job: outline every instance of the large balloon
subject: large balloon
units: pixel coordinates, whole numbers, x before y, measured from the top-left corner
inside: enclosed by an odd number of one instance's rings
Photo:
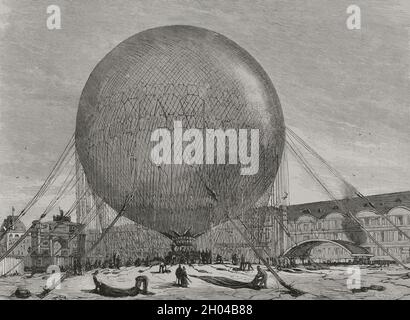
[[[124,211],[125,217],[165,234],[182,234],[188,230],[190,234],[198,234],[223,221],[228,213],[234,217],[252,206],[263,194],[275,178],[283,150],[285,138],[285,127],[280,103],[275,90],[266,72],[250,54],[234,42],[222,35],[205,29],[189,26],[164,26],[143,31],[122,42],[103,58],[92,72],[83,90],[79,104],[76,127],[76,148],[89,185],[97,195],[118,212]],[[241,168],[247,167],[239,159],[237,164],[226,158],[226,164],[213,164],[204,160],[205,164],[180,162],[172,157],[172,163],[159,164],[152,159],[153,148],[166,141],[165,136],[157,141],[152,141],[153,133],[157,128],[167,128],[171,134],[173,153],[178,142],[178,134],[174,139],[174,121],[180,121],[183,132],[191,128],[198,128],[206,137],[207,129],[232,129],[238,133],[240,128],[248,130],[247,151],[251,153],[250,129],[259,130],[259,143],[258,171],[254,174],[241,174]],[[195,140],[196,146],[202,146],[197,139],[182,143],[183,149]],[[230,143],[225,144],[226,151]]]

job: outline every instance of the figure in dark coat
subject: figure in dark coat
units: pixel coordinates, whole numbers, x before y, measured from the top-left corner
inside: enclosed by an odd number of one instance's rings
[[[259,288],[262,289],[266,289],[267,287],[267,273],[259,266],[257,266],[257,271],[258,271],[253,281],[252,282],[254,286]]]
[[[145,276],[139,276],[135,278],[135,286],[131,288],[125,289],[112,287],[101,282],[97,278],[98,271],[93,274],[93,280],[95,285],[95,289],[91,292],[99,294],[103,296],[112,297],[120,297],[135,296],[139,294],[148,294],[148,278]]]
[[[182,268],[181,279],[181,286],[187,288],[188,286],[188,282],[190,282],[190,278],[189,280],[185,266]]]
[[[179,268],[177,268],[175,273],[176,277],[176,282],[179,287],[181,285],[181,281],[183,269],[182,268],[180,264],[178,267]]]
[[[240,270],[243,271],[245,270],[245,257],[242,253],[240,259]]]

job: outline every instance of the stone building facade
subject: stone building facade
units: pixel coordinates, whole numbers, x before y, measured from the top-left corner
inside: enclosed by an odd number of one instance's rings
[[[346,208],[356,216],[364,227],[391,254],[403,262],[410,262],[410,240],[403,235],[404,233],[410,236],[410,192],[393,193],[368,196],[366,200],[358,197],[348,200],[341,200],[342,206]],[[315,239],[342,240],[354,242],[369,251],[374,256],[372,260],[393,260],[384,251],[367,236],[366,232],[356,228],[351,229],[344,224],[345,218],[339,207],[332,200],[312,203],[300,204],[288,207],[288,228],[290,232],[293,244]],[[323,260],[341,260],[349,258],[349,253],[341,248],[330,244],[324,244],[312,249],[311,256]],[[401,230],[397,230],[389,221],[389,220]]]
[[[31,233],[31,240],[32,254],[31,252],[32,267],[37,271],[42,272],[52,265],[56,265],[60,267],[68,267],[72,265],[75,259],[84,254],[85,246],[85,235],[82,231],[82,225],[71,221],[70,217],[65,217],[61,210],[59,215],[53,217],[53,221],[44,222],[34,221]]]
[[[264,257],[279,257],[295,246],[310,240],[335,240],[351,242],[365,249],[373,256],[370,260],[393,260],[359,228],[353,228],[345,224],[345,217],[342,211],[334,201],[322,201],[281,207],[269,206],[262,206],[254,209],[241,217],[236,223],[247,236],[252,243]],[[358,197],[352,199],[340,200],[339,204],[356,215],[363,225],[377,241],[381,243],[390,253],[403,262],[410,262],[410,240],[401,234],[403,232],[410,236],[410,192],[398,192],[394,193],[368,196],[367,200]],[[214,255],[220,254],[227,260],[234,252],[238,255],[244,254],[249,261],[258,261],[251,248],[229,221],[213,228],[213,230],[199,239],[199,248],[213,248]],[[353,261],[354,257],[349,251],[338,245],[323,241],[321,245],[314,246],[309,255],[316,261],[333,262]],[[400,233],[387,219],[394,223],[401,231]]]
[[[4,253],[12,247],[14,243],[18,240],[24,235],[27,230],[26,227],[22,221],[18,219],[18,217],[14,215],[14,207],[13,209],[13,214],[6,217],[0,227],[0,238],[3,238],[0,242],[0,255]],[[20,258],[25,257],[30,249],[31,241],[28,235],[9,255],[9,257]]]

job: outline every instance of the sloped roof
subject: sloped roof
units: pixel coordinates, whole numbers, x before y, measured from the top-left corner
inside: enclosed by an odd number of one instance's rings
[[[320,219],[321,219],[333,212],[341,212],[341,209],[334,201],[330,200],[328,201],[322,201],[292,205],[287,207],[288,219],[291,220],[297,220],[302,215],[308,213]],[[383,194],[370,195],[366,197],[380,213],[386,213],[393,208],[401,206],[405,206],[410,208],[410,191],[403,192],[399,192]],[[354,197],[349,199],[343,199],[339,200],[340,204],[344,206],[347,209],[355,213],[365,210],[368,210],[372,209],[368,203],[368,201],[359,197]]]

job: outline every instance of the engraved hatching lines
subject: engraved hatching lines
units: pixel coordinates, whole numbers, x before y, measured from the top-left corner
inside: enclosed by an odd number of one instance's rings
[[[131,79],[132,88],[127,89],[128,81],[117,74],[102,91],[102,96],[109,101],[100,103],[101,118],[93,126],[92,133],[89,137],[91,143],[98,148],[98,144],[104,144],[105,156],[109,157],[113,152],[119,163],[123,157],[133,156],[140,140],[147,141],[152,128],[162,126],[171,127],[170,119],[181,116],[186,124],[200,128],[235,127],[235,123],[247,124],[252,117],[251,113],[246,111],[244,99],[231,84],[231,79],[225,79],[216,71],[214,75],[209,74],[211,69],[207,65],[199,63],[197,68],[205,74],[204,79],[209,79],[218,86],[211,86],[207,83],[201,83],[193,74],[186,71],[181,63],[174,65],[172,69],[170,64],[165,63],[165,68],[157,66],[154,58],[140,70],[143,74],[137,74],[137,79]],[[229,173],[226,168],[218,168],[218,174],[209,182],[218,189],[227,189],[227,184],[222,180],[229,180]],[[127,178],[127,169],[124,165],[114,177],[110,176],[109,180],[119,181]],[[161,174],[146,175],[155,181],[161,179]],[[238,183],[242,184],[243,179],[239,179],[229,186],[234,189]],[[184,52],[182,56],[187,56],[182,60],[188,60],[193,58]],[[112,88],[121,89],[115,94],[110,94]],[[203,187],[198,183],[193,186],[203,191]],[[168,61],[176,57],[169,52]],[[128,63],[136,63],[139,59],[130,59]],[[223,194],[228,194],[227,190],[218,190]],[[135,139],[136,132],[141,139]],[[143,183],[151,186],[157,183]],[[154,45],[149,50],[156,50]],[[97,161],[102,157],[97,154]],[[183,189],[182,184],[176,187]],[[152,194],[151,189],[146,194]],[[145,171],[150,169],[142,167]],[[195,189],[194,194],[199,192]],[[131,72],[130,76],[135,77]],[[187,65],[187,69],[192,68]]]

